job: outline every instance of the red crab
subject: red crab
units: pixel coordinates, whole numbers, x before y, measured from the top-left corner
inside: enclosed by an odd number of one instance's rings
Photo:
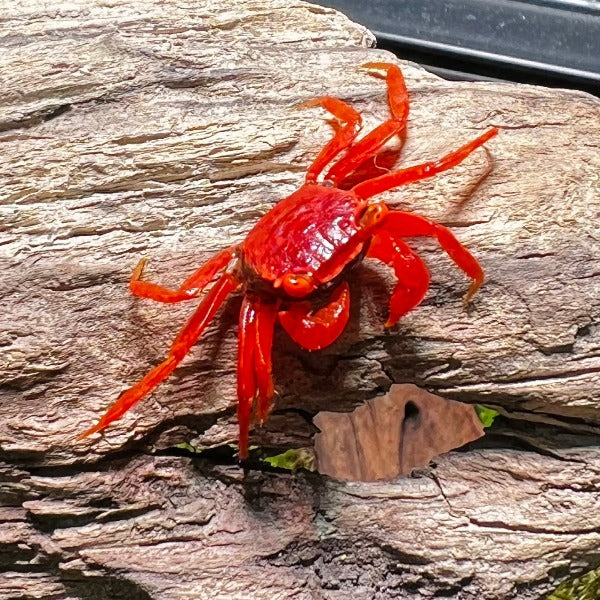
[[[201,335],[231,291],[240,291],[243,295],[239,324],[238,384],[239,458],[247,458],[249,427],[254,412],[260,424],[268,417],[274,395],[271,351],[274,327],[277,319],[294,341],[308,350],[318,350],[332,343],[342,332],[348,320],[350,296],[346,279],[352,267],[366,256],[382,261],[394,268],[397,283],[392,295],[387,326],[391,326],[421,302],[429,286],[429,274],[421,258],[404,242],[404,238],[418,236],[433,237],[472,281],[465,300],[469,300],[482,283],[484,275],[478,262],[447,228],[416,214],[391,210],[382,202],[371,200],[373,196],[390,189],[436,175],[460,163],[472,152],[498,133],[497,128],[491,128],[475,139],[437,160],[385,173],[345,189],[339,187],[358,167],[377,155],[391,137],[404,133],[409,109],[408,95],[400,67],[386,63],[368,63],[362,66],[386,77],[391,118],[357,141],[361,126],[361,115],[342,100],[326,96],[304,102],[303,107],[321,106],[335,116],[334,135],[308,169],[304,184],[290,196],[282,200],[260,219],[241,244],[222,250],[196,271],[176,291],[141,280],[145,259],[140,260],[132,275],[129,287],[134,295],[166,303],[195,299],[214,281],[199,306],[171,345],[167,358],[135,385],[121,395],[93,427],[81,434],[80,439],[104,429],[150,392],[172,373]]]

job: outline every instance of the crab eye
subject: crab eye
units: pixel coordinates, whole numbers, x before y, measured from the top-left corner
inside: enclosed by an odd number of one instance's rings
[[[364,229],[370,229],[382,222],[389,210],[387,206],[381,202],[368,205],[359,220],[360,226]]]
[[[312,292],[317,287],[311,275],[305,274],[286,274],[282,280],[282,286],[286,294],[295,298],[300,298],[305,296]]]

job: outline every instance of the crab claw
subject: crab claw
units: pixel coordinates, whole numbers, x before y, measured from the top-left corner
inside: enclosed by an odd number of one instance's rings
[[[313,313],[310,302],[299,302],[292,304],[288,310],[279,312],[279,319],[284,329],[296,343],[309,350],[319,350],[333,343],[341,334],[349,318],[349,306],[350,296],[348,283],[343,281],[334,291],[328,304]]]

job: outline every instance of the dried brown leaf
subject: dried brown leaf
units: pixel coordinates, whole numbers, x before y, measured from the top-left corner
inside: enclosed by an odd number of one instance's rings
[[[411,384],[392,385],[388,394],[370,400],[350,413],[319,412],[314,418],[314,422],[321,432],[315,436],[315,449],[319,472],[344,480],[367,481],[390,479],[427,465],[432,458],[483,436],[484,430],[473,406],[442,398]]]

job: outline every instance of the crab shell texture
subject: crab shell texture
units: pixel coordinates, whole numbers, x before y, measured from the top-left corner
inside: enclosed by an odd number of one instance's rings
[[[247,458],[250,423],[255,419],[262,423],[270,412],[274,393],[271,356],[274,326],[278,320],[295,342],[309,350],[318,350],[338,339],[348,321],[350,296],[346,277],[352,267],[366,256],[382,261],[394,269],[397,283],[391,297],[389,318],[385,326],[391,326],[421,302],[429,286],[429,274],[422,260],[403,240],[408,237],[425,236],[434,238],[472,282],[465,299],[469,300],[483,281],[483,272],[477,261],[447,228],[417,214],[392,210],[371,198],[384,191],[429,177],[453,167],[499,132],[496,128],[489,129],[457,150],[436,160],[397,170],[390,170],[370,179],[357,177],[365,165],[373,163],[391,137],[404,135],[409,110],[408,95],[400,67],[387,63],[369,63],[362,66],[374,75],[386,77],[391,118],[357,140],[362,124],[360,114],[343,101],[326,95],[303,103],[302,107],[322,107],[335,117],[334,135],[309,167],[304,185],[276,205],[260,219],[240,245],[224,249],[203,265],[175,290],[141,280],[146,259],[140,260],[131,277],[130,290],[137,296],[167,303],[178,302],[196,298],[211,284],[198,307],[173,342],[166,359],[116,400],[94,426],[81,434],[80,438],[99,432],[121,416],[171,374],[203,332],[229,294],[239,290],[244,296],[239,318],[237,383],[240,459]],[[350,178],[360,181],[350,187]]]

